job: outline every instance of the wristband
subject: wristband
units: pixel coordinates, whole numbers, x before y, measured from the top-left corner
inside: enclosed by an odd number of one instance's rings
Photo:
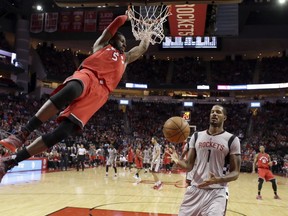
[[[128,16],[126,15],[123,15],[116,17],[110,24],[107,28],[107,29],[111,34],[112,35],[114,36],[120,26],[121,26],[125,23],[128,18]]]

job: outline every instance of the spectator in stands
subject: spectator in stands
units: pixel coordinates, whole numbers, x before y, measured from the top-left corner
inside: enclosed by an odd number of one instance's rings
[[[116,88],[128,64],[136,60],[145,53],[149,46],[149,41],[151,34],[147,33],[142,39],[139,45],[134,47],[129,51],[125,53],[126,44],[126,40],[123,34],[117,32],[118,28],[124,24],[129,17],[126,15],[122,15],[115,18],[109,26],[105,29],[100,37],[96,41],[93,47],[93,54],[84,60],[78,70],[53,92],[51,97],[38,111],[18,133],[10,136],[0,141],[1,146],[13,152],[23,144],[31,132],[38,128],[42,124],[58,113],[64,107],[69,104],[67,108],[58,116],[59,126],[52,132],[39,137],[26,148],[23,149],[15,154],[0,158],[0,182],[6,172],[20,162],[51,147],[71,135],[76,135],[85,126],[87,122],[99,108],[103,106],[108,99],[109,93]]]

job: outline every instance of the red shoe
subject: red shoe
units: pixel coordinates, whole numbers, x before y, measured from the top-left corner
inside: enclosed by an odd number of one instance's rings
[[[15,155],[11,155],[13,156],[1,157],[0,158],[0,184],[2,180],[2,179],[7,172],[9,170],[13,168],[13,167],[18,165],[18,164],[13,157],[15,157]]]
[[[256,198],[258,200],[262,200],[262,196],[261,195],[257,195]]]
[[[274,199],[279,199],[281,198],[277,195],[274,195]]]
[[[26,140],[27,136],[27,135],[23,134],[25,133],[21,131],[17,134],[13,135],[13,134],[4,139],[3,138],[0,142],[0,146],[1,145],[7,149],[12,152],[15,152],[18,147],[19,149]]]

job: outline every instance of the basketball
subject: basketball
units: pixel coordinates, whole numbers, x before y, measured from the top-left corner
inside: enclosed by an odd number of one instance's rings
[[[175,116],[170,118],[164,123],[163,128],[163,133],[165,138],[170,142],[176,143],[180,143],[186,140],[188,137],[190,133],[190,128],[188,122],[181,117],[177,116]]]

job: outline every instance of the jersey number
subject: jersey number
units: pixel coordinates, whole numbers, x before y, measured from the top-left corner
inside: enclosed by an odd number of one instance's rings
[[[211,152],[210,148],[208,151],[208,154],[207,163],[209,163]]]
[[[118,52],[114,52],[113,55],[112,60],[117,61],[119,56],[119,53]]]

